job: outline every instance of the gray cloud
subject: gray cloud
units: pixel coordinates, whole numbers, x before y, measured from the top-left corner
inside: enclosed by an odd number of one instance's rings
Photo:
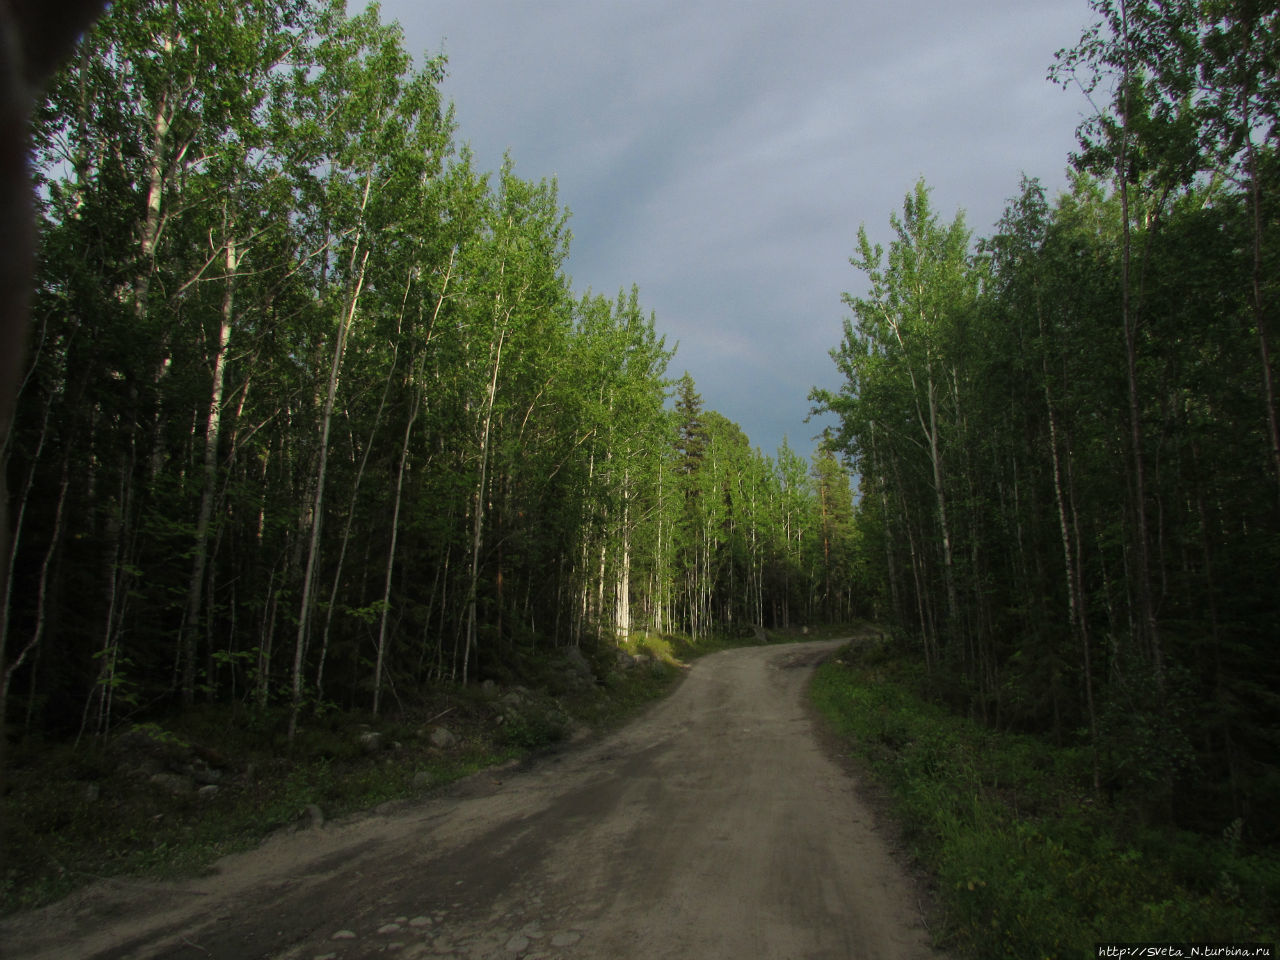
[[[976,234],[988,233],[1024,172],[1059,188],[1084,103],[1043,79],[1056,49],[1074,44],[1090,13],[1084,0],[901,1],[855,4],[823,0],[611,0],[469,0],[383,0],[383,17],[401,21],[411,50],[450,56],[445,93],[457,103],[460,139],[471,142],[481,168],[496,169],[507,148],[524,178],[558,177],[561,200],[573,211],[570,271],[576,289],[611,294],[635,282],[670,343],[680,342],[674,370],[690,369],[708,405],[741,424],[756,445],[772,453],[785,434],[806,455],[819,424],[803,424],[810,385],[838,386],[827,351],[839,342],[843,291],[861,291],[861,278],[847,263],[860,224],[887,243],[888,220],[918,176],[927,178],[944,218],[963,207]]]

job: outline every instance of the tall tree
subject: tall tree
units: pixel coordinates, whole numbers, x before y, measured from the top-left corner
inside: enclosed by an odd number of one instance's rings
[[[894,235],[886,263],[882,246],[872,244],[864,228],[859,231],[858,251],[850,263],[866,274],[871,286],[866,297],[844,296],[855,317],[845,323],[845,337],[836,357],[848,380],[840,395],[817,393],[818,402],[838,412],[851,412],[867,387],[879,390],[878,382],[900,381],[899,393],[905,395],[927,457],[942,556],[942,575],[947,607],[947,632],[952,635],[961,628],[955,560],[953,519],[949,506],[947,447],[948,413],[960,400],[954,393],[958,382],[950,363],[959,330],[977,297],[979,275],[969,256],[969,234],[960,214],[945,228],[930,207],[928,187],[921,180],[903,202],[903,216],[890,218]],[[845,434],[857,459],[869,452],[870,437]]]

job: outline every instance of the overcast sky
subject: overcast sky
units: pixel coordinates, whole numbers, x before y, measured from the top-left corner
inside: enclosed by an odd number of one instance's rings
[[[840,385],[828,353],[840,341],[844,291],[863,292],[863,277],[848,264],[859,225],[887,244],[890,217],[919,176],[934,188],[933,203],[947,221],[961,208],[976,236],[988,235],[1024,173],[1040,178],[1052,195],[1060,190],[1085,101],[1044,79],[1056,49],[1074,45],[1091,16],[1086,0],[903,0],[860,2],[813,0],[382,0],[383,19],[400,21],[416,61],[443,51],[450,61],[443,94],[456,104],[459,141],[470,143],[481,169],[496,170],[508,149],[522,179],[556,178],[573,234],[568,270],[577,294],[591,290],[611,297],[634,282],[669,346],[679,343],[671,373],[691,372],[707,406],[740,424],[756,446],[773,455],[784,436],[806,456],[821,423],[805,424],[810,387]]]

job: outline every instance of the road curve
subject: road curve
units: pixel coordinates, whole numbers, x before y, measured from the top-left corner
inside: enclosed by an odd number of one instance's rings
[[[934,958],[911,887],[847,774],[818,744],[803,694],[814,664],[841,645],[836,641],[728,650],[699,660],[676,692],[621,732],[583,748],[572,748],[523,770],[482,773],[419,805],[270,841],[258,850],[224,860],[213,876],[179,884],[138,887],[104,883],[52,908],[0,924],[0,953],[7,957],[168,958],[175,960],[352,960],[373,956],[590,960],[849,958]]]

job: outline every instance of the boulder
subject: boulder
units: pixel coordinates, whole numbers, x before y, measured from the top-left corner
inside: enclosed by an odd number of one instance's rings
[[[141,754],[188,758],[191,754],[191,748],[185,742],[154,724],[139,724],[115,737],[110,746],[110,752],[117,754],[136,755]]]
[[[305,812],[312,828],[318,829],[324,827],[325,819],[323,813],[320,807],[314,803],[306,804]]]
[[[447,749],[457,745],[457,738],[448,728],[441,726],[436,726],[431,729],[429,736],[429,740],[432,745],[439,749]]]
[[[382,741],[381,734],[375,731],[368,731],[360,733],[357,740],[366,753],[376,753],[381,749]]]
[[[186,793],[193,792],[196,786],[216,785],[222,783],[230,760],[215,751],[191,744],[154,724],[140,724],[117,736],[108,748],[121,769],[140,779],[147,779],[171,792]],[[191,785],[187,790],[175,786],[180,781]]]
[[[592,682],[596,679],[590,665],[578,647],[570,647],[565,654],[566,659],[572,671],[584,679]]]
[[[177,774],[167,773],[157,773],[150,776],[149,781],[164,792],[176,797],[189,796],[195,792],[195,784],[189,777]]]
[[[529,699],[529,691],[525,688],[521,686],[515,686],[500,698],[499,703],[505,707],[517,710],[526,705]]]
[[[204,786],[215,786],[221,783],[223,778],[223,771],[212,768],[201,762],[196,762],[187,766],[186,771],[195,783]]]
[[[141,779],[168,772],[184,772],[192,759],[192,750],[188,744],[153,724],[135,726],[114,738],[109,747],[109,752],[122,769],[132,771]]]

